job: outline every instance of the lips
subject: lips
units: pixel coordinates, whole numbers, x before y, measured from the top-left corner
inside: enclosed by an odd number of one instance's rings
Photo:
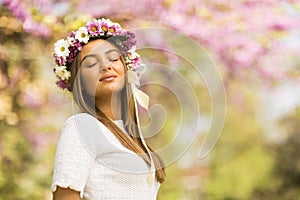
[[[108,81],[112,80],[117,77],[116,75],[112,74],[104,74],[100,79],[100,81]]]

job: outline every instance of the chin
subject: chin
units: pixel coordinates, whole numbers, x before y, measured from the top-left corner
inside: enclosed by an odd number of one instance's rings
[[[102,96],[111,96],[111,95],[120,93],[123,89],[124,88],[116,87],[112,87],[108,88],[97,88],[96,95],[96,96],[100,98]]]

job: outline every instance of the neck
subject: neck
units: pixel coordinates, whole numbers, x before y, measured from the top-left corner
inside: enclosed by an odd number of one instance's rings
[[[121,102],[121,93],[117,93],[119,94],[115,94],[106,98],[97,99],[96,97],[95,101],[96,105],[106,116],[112,120],[118,120],[122,119]]]

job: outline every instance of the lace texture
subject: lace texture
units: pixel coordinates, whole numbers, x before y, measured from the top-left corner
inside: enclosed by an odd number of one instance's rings
[[[66,122],[63,128],[57,145],[52,184],[50,188],[54,193],[58,186],[65,188],[69,187],[74,190],[80,192],[80,198],[88,200],[112,199],[155,200],[160,185],[155,179],[154,175],[155,171],[153,161],[150,168],[142,158],[123,146],[107,128],[99,121],[90,115],[83,113],[71,116]],[[119,121],[115,123],[119,126],[125,126]],[[89,123],[83,126],[82,120]],[[149,182],[149,174],[153,180]],[[95,123],[93,127],[90,123]]]

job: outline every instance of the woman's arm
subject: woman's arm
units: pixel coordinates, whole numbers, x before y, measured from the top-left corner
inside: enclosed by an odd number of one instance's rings
[[[66,121],[61,133],[58,143],[56,151],[53,174],[52,183],[50,188],[53,193],[53,200],[62,200],[68,199],[80,200],[80,195],[84,197],[84,190],[86,186],[87,181],[89,177],[90,170],[95,160],[96,156],[89,152],[78,131],[78,124],[80,124],[80,121],[83,116],[78,114],[71,117]]]
[[[62,188],[58,186],[57,187],[57,188],[55,192],[53,194],[53,200],[80,200],[80,193],[77,191],[73,190],[69,188]]]

